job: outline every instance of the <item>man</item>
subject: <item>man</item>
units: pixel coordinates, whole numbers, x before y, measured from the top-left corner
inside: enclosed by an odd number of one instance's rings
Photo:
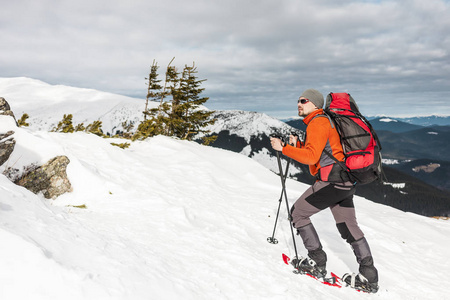
[[[308,89],[303,92],[298,101],[298,115],[304,117],[303,122],[307,125],[306,138],[304,144],[297,140],[295,136],[290,135],[290,144],[284,144],[279,138],[271,138],[272,147],[277,151],[281,151],[285,155],[301,163],[309,165],[310,173],[318,179],[295,203],[291,209],[292,223],[301,237],[304,245],[308,252],[309,259],[297,260],[298,267],[319,277],[324,277],[327,273],[326,268],[327,256],[321,245],[319,237],[310,219],[311,216],[326,208],[330,208],[341,236],[351,245],[359,265],[359,273],[356,277],[344,276],[348,281],[355,280],[358,286],[363,286],[368,292],[376,292],[378,288],[378,276],[368,243],[356,220],[353,198],[355,191],[355,185],[351,182],[338,164],[323,151],[328,150],[338,161],[344,161],[344,155],[339,136],[330,119],[323,113],[324,97],[318,90]]]

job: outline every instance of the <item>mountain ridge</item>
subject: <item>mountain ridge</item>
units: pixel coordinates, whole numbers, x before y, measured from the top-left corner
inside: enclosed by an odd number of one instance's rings
[[[29,122],[31,129],[47,131],[61,119],[63,114],[73,113],[75,122],[84,122],[88,123],[99,119],[105,122],[103,126],[104,131],[113,133],[121,128],[121,122],[130,120],[136,124],[144,118],[142,112],[145,102],[140,102],[136,99],[87,89],[83,89],[61,86],[52,86],[39,81],[30,80],[31,88],[27,88],[27,78],[19,79],[20,85],[11,83],[14,79],[0,79],[0,95],[13,103],[12,107],[20,107],[28,109],[30,116]],[[286,137],[293,131],[302,136],[303,132],[279,120],[262,113],[239,111],[216,111],[215,116],[219,117],[219,122],[209,127],[213,134],[217,134],[218,138],[212,146],[237,152],[249,157],[276,173],[279,171],[275,153],[270,147],[269,134],[276,133]],[[289,176],[302,182],[311,183],[313,179],[309,174],[308,167],[293,161],[290,169]],[[378,190],[362,186],[358,191],[368,197],[378,197]],[[403,153],[411,148],[409,143],[400,143],[406,145],[406,150],[399,150],[399,157],[387,154],[387,158],[396,159],[409,159]],[[428,186],[424,189],[440,199],[446,199],[440,192]],[[91,98],[80,108],[81,95],[87,93]],[[403,182],[402,176],[398,177],[399,172],[390,172],[396,174],[393,178],[387,178],[393,182]],[[397,197],[402,190],[398,189],[388,190],[392,197]],[[394,145],[399,144],[397,135],[393,135]],[[54,103],[59,114],[55,115],[54,110]],[[415,135],[413,134],[409,141],[413,143]],[[89,111],[89,115],[83,115],[85,111]],[[392,146],[387,142],[386,149]],[[414,211],[423,214],[423,210]],[[20,92],[14,90],[19,86]],[[72,107],[76,112],[69,111]],[[283,157],[284,164],[288,161]],[[38,116],[32,116],[35,111]],[[446,215],[446,209],[441,213]],[[156,107],[157,103],[150,103]],[[31,97],[34,101],[28,102]],[[431,211],[424,214],[430,215]],[[429,138],[435,136],[425,136]],[[47,98],[53,101],[45,100]]]

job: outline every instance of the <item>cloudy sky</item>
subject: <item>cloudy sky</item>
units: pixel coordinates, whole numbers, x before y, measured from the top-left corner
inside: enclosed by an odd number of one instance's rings
[[[154,58],[163,69],[174,56],[174,65],[181,68],[194,62],[198,68],[199,79],[205,79],[203,95],[211,98],[206,105],[212,109],[235,109],[263,112],[278,118],[294,116],[296,112],[296,101],[303,90],[311,87],[319,90],[325,95],[330,92],[349,92],[357,100],[363,114],[371,116],[379,114],[394,116],[409,115],[450,114],[450,0],[388,0],[384,1],[364,0],[177,0],[29,0],[0,0],[0,77],[25,76],[51,83],[96,89],[145,99],[146,78]]]

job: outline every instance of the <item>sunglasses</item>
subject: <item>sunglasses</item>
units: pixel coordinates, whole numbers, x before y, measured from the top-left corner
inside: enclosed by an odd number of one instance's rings
[[[299,98],[298,103],[305,104],[309,102],[309,100],[307,99],[300,99]]]

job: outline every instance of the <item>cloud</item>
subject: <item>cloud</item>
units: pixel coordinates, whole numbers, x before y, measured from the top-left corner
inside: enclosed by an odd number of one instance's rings
[[[450,92],[450,37],[449,2],[441,0],[420,1],[416,0],[368,1],[323,0],[279,1],[236,0],[217,2],[203,0],[129,1],[22,1],[6,2],[0,14],[0,37],[2,41],[0,77],[28,76],[52,83],[94,88],[143,98],[145,94],[145,79],[154,58],[163,70],[173,56],[178,67],[196,62],[200,78],[205,79],[205,95],[211,97],[207,105],[214,109],[243,109],[263,112],[282,117],[289,111],[295,112],[295,100],[304,88],[315,87],[325,93],[332,91],[349,91],[356,97],[363,111],[373,114],[387,113],[404,109],[414,109],[423,114],[442,113],[442,101]],[[450,115],[450,109],[444,106],[443,110]]]

